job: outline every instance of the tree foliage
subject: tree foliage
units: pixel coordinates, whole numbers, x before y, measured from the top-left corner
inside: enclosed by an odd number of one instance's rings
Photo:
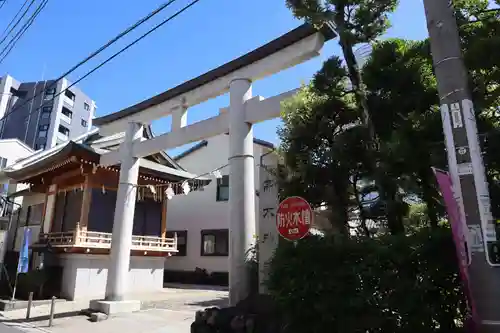
[[[344,58],[333,56],[326,61],[310,83],[295,97],[284,104],[283,113],[284,126],[279,132],[282,143],[281,150],[286,162],[286,176],[281,183],[286,193],[305,196],[314,205],[327,205],[330,209],[332,226],[346,232],[353,213],[364,225],[368,219],[379,223],[392,233],[401,232],[407,224],[411,206],[416,203],[425,203],[428,224],[436,228],[444,213],[431,167],[447,168],[447,164],[436,83],[428,40],[414,41],[398,39],[375,41],[389,25],[387,14],[395,9],[396,1],[344,0],[287,0],[295,15],[319,25],[331,20],[335,21]],[[498,112],[500,105],[500,51],[500,17],[498,12],[489,10],[487,0],[460,0],[454,2],[472,94],[476,109],[478,128],[481,137],[491,194],[493,215],[500,216],[500,136]],[[372,41],[373,50],[367,62],[359,72],[351,49],[356,43]],[[363,200],[363,192],[380,194],[378,204],[370,204]],[[369,145],[375,132],[378,142],[377,148]],[[365,126],[368,112],[371,128]]]
[[[329,236],[322,238],[310,237],[295,244],[289,243],[280,245],[271,263],[271,272],[268,282],[268,287],[285,316],[286,325],[283,329],[283,333],[322,333],[326,332],[351,333],[423,333],[440,332],[454,333],[463,332],[464,320],[467,314],[457,267],[456,257],[450,230],[437,228],[432,231],[422,229],[409,236],[386,236],[375,239],[359,239],[355,241]]]

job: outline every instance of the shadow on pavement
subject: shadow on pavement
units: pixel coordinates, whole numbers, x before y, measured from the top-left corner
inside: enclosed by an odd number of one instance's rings
[[[188,305],[195,306],[199,306],[207,308],[210,307],[227,307],[229,303],[229,299],[228,297],[224,297],[222,298],[218,298],[210,300],[195,302],[185,303]]]
[[[176,283],[164,283],[164,288],[173,289],[193,290],[197,290],[218,291],[228,291],[228,287],[226,286],[201,285],[184,284]]]
[[[28,319],[14,319],[0,318],[0,322],[5,323],[24,323],[37,322],[46,320],[48,321],[50,316],[48,315],[42,315],[44,316],[32,317]],[[54,319],[66,318],[70,317],[83,316],[84,314],[81,310],[79,311],[74,311],[68,312],[58,313],[54,315]]]

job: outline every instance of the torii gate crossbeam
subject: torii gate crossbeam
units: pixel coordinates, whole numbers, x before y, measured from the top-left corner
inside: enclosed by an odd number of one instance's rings
[[[273,74],[303,62],[318,55],[326,40],[335,37],[332,31],[318,31],[306,24],[237,59],[141,103],[116,113],[95,119],[94,123],[105,136],[120,132],[126,132],[126,139],[117,152],[111,152],[101,156],[101,164],[110,165],[121,163],[119,185],[115,210],[111,251],[111,258],[106,287],[106,301],[123,301],[127,290],[127,276],[129,264],[135,197],[134,185],[137,181],[136,162],[140,157],[220,134],[229,132],[230,142],[229,166],[230,170],[229,219],[230,238],[229,255],[230,264],[229,279],[230,303],[235,304],[248,295],[248,284],[245,263],[247,251],[252,245],[255,232],[255,197],[252,124],[278,117],[282,100],[292,95],[296,91],[291,91],[265,100],[259,96],[252,98],[251,82]],[[187,126],[186,121],[187,108],[223,94],[229,90],[230,95],[229,112],[221,112],[218,116]],[[173,115],[172,131],[149,140],[141,141],[137,134],[141,131],[142,126],[167,115]]]

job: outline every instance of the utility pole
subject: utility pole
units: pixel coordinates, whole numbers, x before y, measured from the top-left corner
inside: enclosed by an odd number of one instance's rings
[[[474,110],[467,82],[467,72],[462,58],[458,28],[453,9],[451,0],[423,0],[425,9],[435,73],[437,78],[444,132],[448,156],[449,171],[453,182],[454,192],[462,218],[466,222],[469,232],[467,245],[472,257],[468,270],[470,282],[471,302],[477,314],[479,333],[500,332],[500,269],[497,257],[498,250],[495,228],[490,209],[490,202],[483,161],[481,155]]]

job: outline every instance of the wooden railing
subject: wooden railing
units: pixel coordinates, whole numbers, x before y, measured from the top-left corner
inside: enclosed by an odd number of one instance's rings
[[[100,232],[81,230],[78,229],[72,232],[61,232],[41,233],[39,237],[39,244],[45,244],[49,243],[51,247],[75,247],[88,248],[111,249],[112,235],[113,234]],[[132,250],[146,251],[177,252],[177,235],[173,238],[165,238],[150,236],[144,236],[132,235]]]

